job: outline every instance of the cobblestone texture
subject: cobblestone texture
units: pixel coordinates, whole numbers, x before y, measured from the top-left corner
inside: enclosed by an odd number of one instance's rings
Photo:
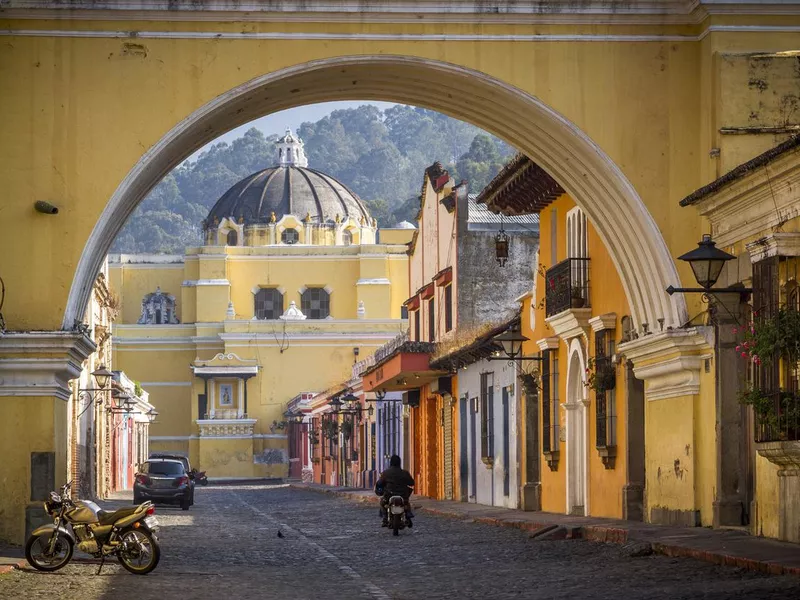
[[[319,599],[540,598],[633,598],[676,599],[799,598],[800,578],[789,576],[776,577],[684,559],[655,556],[632,558],[619,546],[579,540],[535,541],[524,531],[419,514],[413,530],[402,531],[399,538],[393,538],[389,530],[380,528],[376,508],[317,493],[293,490],[283,487],[254,485],[198,488],[195,506],[188,512],[162,506],[156,511],[161,524],[162,560],[155,572],[145,577],[128,574],[116,562],[108,563],[97,577],[97,565],[75,563],[55,574],[44,574],[25,569],[0,576],[0,598],[34,598],[82,600],[192,598],[203,599],[296,598]]]

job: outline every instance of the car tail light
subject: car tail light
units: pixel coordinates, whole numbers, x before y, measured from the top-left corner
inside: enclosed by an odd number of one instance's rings
[[[150,506],[146,511],[147,516],[148,515],[151,515],[155,513],[155,508],[154,506]]]
[[[149,485],[150,483],[150,479],[148,476],[139,474],[141,475],[137,475],[135,479],[137,483],[138,483],[142,485]]]
[[[176,486],[188,485],[189,481],[190,481],[188,476],[183,476],[176,480]]]

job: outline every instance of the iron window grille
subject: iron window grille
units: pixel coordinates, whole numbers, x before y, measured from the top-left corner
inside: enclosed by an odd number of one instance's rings
[[[486,463],[492,462],[494,456],[494,409],[493,394],[494,390],[493,381],[493,373],[481,373],[481,393],[480,397],[481,429],[481,452],[482,460]]]
[[[547,349],[542,352],[541,371],[541,386],[540,397],[542,408],[542,451],[546,458],[550,469],[555,472],[558,466],[559,452],[559,407],[560,403],[559,394],[559,362],[557,349]]]
[[[301,299],[301,309],[304,315],[309,319],[326,319],[330,314],[330,297],[327,291],[323,288],[309,288],[303,292]]]
[[[430,343],[435,341],[436,326],[435,319],[435,307],[434,300],[432,297],[428,302],[428,333]]]
[[[600,452],[605,468],[613,468],[615,455],[616,441],[616,387],[613,381],[615,375],[615,368],[612,361],[615,345],[613,337],[613,330],[602,330],[595,333],[595,376],[600,385],[595,389],[596,427],[596,447]]]
[[[753,388],[761,391],[766,401],[763,411],[754,410],[755,442],[793,441],[800,440],[800,365],[785,356],[777,360],[752,365],[750,376]],[[775,256],[753,264],[753,281],[754,325],[757,329],[760,323],[777,316],[782,305],[787,310],[800,311],[800,294],[796,283],[798,274],[798,259],[794,257]],[[782,272],[787,283],[782,286],[780,282]]]
[[[258,291],[255,296],[255,317],[258,319],[266,319],[268,320],[277,319],[283,314],[284,306],[284,301],[283,294],[275,288],[263,288]]]
[[[238,246],[238,234],[234,229],[228,232],[226,239],[226,246]]]
[[[446,285],[444,292],[444,299],[445,321],[445,331],[448,332],[452,330],[453,302],[452,289],[452,285]]]

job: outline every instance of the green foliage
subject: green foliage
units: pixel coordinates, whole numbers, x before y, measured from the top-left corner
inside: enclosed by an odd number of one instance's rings
[[[602,394],[615,388],[616,382],[616,372],[613,364],[608,360],[599,361],[594,357],[590,357],[587,362],[587,366],[585,372],[586,378],[585,385],[598,393]]]
[[[134,381],[134,392],[137,397],[141,398],[143,391],[143,389],[139,381]]]
[[[383,112],[371,104],[356,108],[336,111],[314,123],[303,123],[297,132],[304,141],[310,167],[336,177],[363,199],[381,227],[391,227],[401,220],[414,221],[419,207],[418,197],[424,169],[437,160],[443,163],[457,181],[467,180],[471,193],[478,193],[514,153],[513,148],[473,126],[427,109],[397,104]],[[244,177],[275,164],[275,135],[266,136],[259,130],[252,128],[231,143],[213,144],[193,161],[186,161],[171,172],[152,190],[125,225],[113,245],[112,252],[135,253],[183,253],[184,248],[202,244],[201,223],[214,203],[233,185]]]
[[[797,362],[800,357],[800,312],[791,308],[781,307],[775,315],[770,318],[756,320],[749,329],[744,329],[744,341],[735,348],[742,358],[751,359],[757,364],[763,363],[768,364],[783,357],[791,362]]]

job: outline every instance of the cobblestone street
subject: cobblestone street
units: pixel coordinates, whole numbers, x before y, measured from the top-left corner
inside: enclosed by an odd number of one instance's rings
[[[340,498],[278,486],[245,486],[197,488],[196,505],[187,513],[171,507],[157,507],[163,556],[157,569],[149,576],[130,575],[115,562],[109,562],[97,577],[97,565],[75,563],[52,575],[25,569],[0,576],[0,598],[97,599],[232,598],[306,598],[310,599],[379,598],[661,598],[675,600],[682,598],[797,598],[800,593],[800,579],[792,576],[775,577],[683,559],[652,556],[630,559],[621,547],[578,540],[534,541],[521,531],[418,514],[413,530],[402,531],[398,539],[380,527],[375,507],[359,505]]]

